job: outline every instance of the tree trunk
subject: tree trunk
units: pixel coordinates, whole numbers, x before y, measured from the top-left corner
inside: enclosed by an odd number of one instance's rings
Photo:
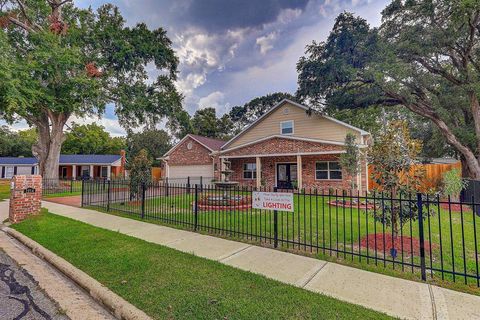
[[[38,117],[34,122],[38,130],[38,141],[32,148],[32,152],[39,162],[39,174],[45,179],[52,179],[53,184],[59,177],[59,162],[61,147],[65,139],[63,131],[64,126],[68,118],[68,114],[48,112],[43,115]]]

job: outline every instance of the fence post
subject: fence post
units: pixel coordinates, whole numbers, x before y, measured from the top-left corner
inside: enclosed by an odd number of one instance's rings
[[[110,209],[110,201],[111,185],[110,180],[108,180],[107,185],[108,183],[107,192],[107,213]]]
[[[200,191],[203,192],[203,176],[200,176]]]
[[[165,180],[165,194],[167,198],[169,195],[168,179],[168,177],[166,177]]]
[[[145,182],[142,182],[141,187],[142,185],[141,196],[141,218],[144,219],[145,213],[145,201],[146,187]]]
[[[85,181],[84,179],[80,180],[82,181],[81,190],[81,207],[85,206],[84,205],[84,195]]]
[[[278,210],[274,210],[274,248],[277,248],[278,246]],[[277,187],[274,187],[274,192],[277,192]]]
[[[190,186],[191,188],[190,181],[190,176],[188,176],[187,179],[187,194],[190,194]]]
[[[198,223],[198,186],[199,185],[195,184],[195,188],[194,203],[194,230],[197,231]]]
[[[418,215],[420,246],[420,261],[421,273],[421,277],[423,281],[426,281],[426,272],[425,251],[424,231],[423,222],[423,201],[421,193],[417,193],[417,201]]]
[[[70,184],[70,193],[73,193],[73,178],[70,178],[71,183]]]

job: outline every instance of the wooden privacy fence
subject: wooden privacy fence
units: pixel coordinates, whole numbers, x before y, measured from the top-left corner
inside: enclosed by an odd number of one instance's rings
[[[151,169],[152,179],[155,181],[157,181],[161,179],[162,177],[162,168],[160,167],[152,167]]]
[[[461,171],[462,167],[460,161],[454,163],[442,164],[436,163],[422,164],[418,164],[414,165],[415,169],[422,169],[425,173],[425,177],[421,184],[421,191],[425,192],[432,189],[440,186],[442,181],[443,175],[444,173],[453,169],[457,168]],[[378,189],[378,185],[371,177],[375,170],[373,166],[369,165],[368,170],[368,184],[369,190]]]

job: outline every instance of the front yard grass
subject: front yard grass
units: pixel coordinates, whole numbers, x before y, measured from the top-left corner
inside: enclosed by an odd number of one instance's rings
[[[64,258],[99,281],[124,298],[156,319],[390,319],[386,315],[358,306],[268,279],[262,276],[230,267],[225,265],[131,237],[52,214],[44,211],[40,216],[30,218],[12,227]]]
[[[391,238],[392,229],[373,219],[373,210],[337,207],[328,204],[336,196],[294,195],[295,213],[279,212],[279,246],[284,249],[312,253],[323,259],[331,257],[365,265],[366,260],[365,256],[369,256],[368,263],[376,269],[389,269],[404,270],[406,274],[411,272],[411,267],[406,265],[402,267],[398,262],[413,263],[416,267],[416,276],[420,262],[418,249],[411,254],[409,241],[405,244],[404,253],[399,247],[395,264],[375,259],[375,257],[393,260],[388,247],[377,251],[360,244],[367,235],[380,234],[380,242],[383,242],[382,236],[385,232],[385,241]],[[438,269],[428,271],[429,280],[438,283],[455,281],[455,286],[463,284],[466,290],[479,294],[478,283],[474,276],[479,274],[480,248],[480,216],[476,216],[470,209],[460,213],[440,208],[432,201],[429,207],[433,214],[424,220],[424,235],[427,242],[426,259],[427,268]],[[207,232],[250,242],[263,242],[272,243],[273,233],[273,212],[266,210],[258,210],[252,209],[245,211],[233,209],[229,211],[199,211],[198,220],[199,231]],[[193,206],[194,193],[186,194],[174,188],[169,196],[158,196],[145,200],[145,219],[185,228],[192,229],[194,222]],[[110,210],[141,216],[141,203],[112,197]],[[409,221],[403,227],[402,236],[419,239],[418,221]],[[470,277],[464,277],[461,273],[468,273]],[[452,272],[457,273],[454,280]],[[364,255],[360,259],[356,254]],[[448,272],[441,273],[441,268]],[[338,254],[335,250],[344,251]],[[104,205],[99,206],[105,210]]]
[[[0,201],[5,199],[9,199],[10,195],[10,181],[8,180],[2,180],[4,181],[0,181]]]

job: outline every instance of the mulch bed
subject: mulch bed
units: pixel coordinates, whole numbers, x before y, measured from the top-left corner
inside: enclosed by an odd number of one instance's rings
[[[471,207],[467,205],[461,205],[458,203],[453,204],[453,203],[449,205],[448,203],[440,203],[440,207],[445,210],[450,210],[453,212],[457,212],[459,213],[463,211],[464,212],[470,212],[471,214]]]
[[[379,253],[383,253],[384,247],[384,236],[385,238],[385,251],[387,255],[390,255],[390,249],[394,247],[397,249],[398,255],[400,255],[402,250],[402,241],[403,243],[403,252],[411,255],[411,250],[412,246],[414,255],[420,255],[420,242],[418,238],[405,236],[401,237],[400,236],[394,237],[392,246],[392,235],[388,233],[378,233],[376,234],[370,234],[361,238],[361,247],[367,248],[367,237],[368,239],[368,248],[374,250],[376,249]],[[429,241],[425,240],[425,253],[429,252],[430,248],[430,244]],[[432,243],[432,249],[438,247],[438,245]],[[375,238],[376,240],[376,248],[375,245]]]

